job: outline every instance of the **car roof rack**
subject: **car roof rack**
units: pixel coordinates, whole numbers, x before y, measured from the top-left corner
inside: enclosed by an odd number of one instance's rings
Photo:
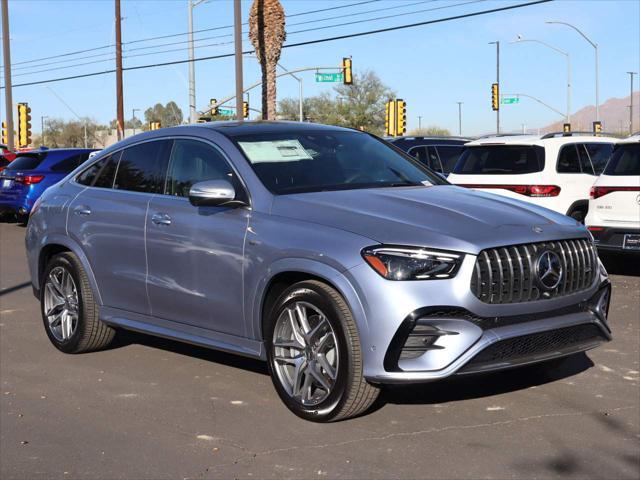
[[[476,136],[476,140],[479,140],[489,138],[503,137],[520,136],[536,136],[532,134],[516,133],[500,133],[498,134],[494,133],[492,134],[488,134],[477,137]]]
[[[541,139],[558,138],[562,137],[583,136],[603,136],[607,137],[609,136],[614,137],[615,135],[610,133],[604,132],[595,133],[590,131],[580,131],[564,132],[560,131],[558,132],[551,132],[543,135],[539,138]]]

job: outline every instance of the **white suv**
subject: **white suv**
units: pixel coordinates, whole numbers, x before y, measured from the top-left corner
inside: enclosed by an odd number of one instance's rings
[[[489,191],[506,196],[528,201],[570,216],[582,222],[587,214],[589,191],[596,176],[602,172],[610,156],[616,139],[609,137],[587,135],[576,133],[570,134],[554,133],[540,136],[517,135],[482,138],[466,144],[466,148],[448,179],[452,183],[471,188]]]
[[[591,189],[588,214],[585,222],[592,234],[599,249],[604,250],[615,250],[640,253],[640,133],[622,141],[617,144],[612,156],[603,173],[597,180]]]

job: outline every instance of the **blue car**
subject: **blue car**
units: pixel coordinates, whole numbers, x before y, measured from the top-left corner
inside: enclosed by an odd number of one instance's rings
[[[19,221],[26,221],[34,203],[46,189],[59,181],[89,158],[90,153],[96,149],[62,148],[58,149],[42,149],[20,153],[5,169],[0,172],[0,216],[4,219],[15,219]]]

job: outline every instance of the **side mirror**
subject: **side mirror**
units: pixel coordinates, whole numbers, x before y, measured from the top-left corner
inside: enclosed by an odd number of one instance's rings
[[[231,184],[226,180],[211,180],[199,182],[191,186],[189,193],[189,202],[195,206],[219,206],[233,202],[236,195],[235,190]]]

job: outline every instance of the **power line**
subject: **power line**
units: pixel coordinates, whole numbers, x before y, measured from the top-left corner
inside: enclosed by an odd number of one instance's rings
[[[294,23],[287,25],[292,26],[326,21],[334,19],[343,18],[347,16],[357,16],[365,14],[410,7],[420,4],[431,3],[441,0],[423,0],[421,1],[388,7],[352,13]],[[104,53],[79,57],[34,65],[28,65],[12,69],[15,71],[42,67],[77,61],[85,59],[102,57],[114,54],[111,52],[106,52]],[[186,44],[190,40],[181,40],[179,41],[126,49],[126,52],[130,52],[142,50],[146,50],[175,45]],[[181,33],[147,38],[123,43],[125,45],[177,36],[186,35],[186,33]],[[223,34],[196,39],[193,41],[198,42],[220,38],[231,37],[233,34]],[[207,29],[197,30],[193,33],[230,28],[233,25],[228,26],[216,27]],[[74,65],[70,65],[68,68],[96,63],[102,63],[110,60],[99,60],[101,61],[90,62]],[[294,16],[303,15],[328,10],[322,9],[291,15]],[[341,6],[340,8],[357,5],[364,3],[372,3],[372,0]],[[17,75],[27,75],[33,73],[40,73],[47,70],[40,70]],[[31,60],[20,63],[22,64],[39,62],[39,60]],[[66,55],[85,53],[85,51],[77,51]],[[106,47],[97,47],[97,49],[101,49],[114,46],[110,45]],[[51,59],[54,57],[45,57],[41,60]],[[52,70],[58,70],[61,68],[49,69]],[[247,30],[242,34],[248,34]],[[167,50],[169,52],[178,50]],[[413,13],[419,13],[419,11]]]
[[[69,52],[13,63],[13,65],[20,65],[39,62],[43,60],[47,60],[80,54],[115,47],[115,43],[103,46]],[[375,3],[382,0],[368,0],[364,1],[328,8],[302,12],[285,15],[287,17],[293,17],[311,14],[331,10],[337,10],[370,3]],[[179,36],[187,35],[188,31],[179,33],[165,35],[132,40],[127,42],[123,42],[123,46],[138,43]],[[232,28],[234,25],[227,25],[223,26],[213,27],[193,31],[193,34],[223,29]],[[248,22],[242,24],[248,26]]]
[[[522,8],[539,4],[547,3],[554,0],[535,0],[529,2],[486,10],[437,19],[389,27],[373,30],[311,40],[290,44],[283,45],[283,48],[290,48],[365,36],[428,25],[463,19]],[[70,76],[23,83],[13,85],[14,88],[18,87],[36,85],[69,80],[109,74],[115,72],[115,69],[98,72],[94,72]],[[187,63],[191,60],[178,60],[152,64],[141,65],[123,68],[124,71],[136,70],[174,65],[179,64]],[[231,57],[235,54],[233,53],[210,56],[197,58],[192,61],[196,62]],[[249,54],[254,53],[254,50],[243,51],[243,54]],[[4,89],[3,85],[0,89]]]
[[[469,1],[432,8],[367,19],[361,20],[294,31],[287,31],[288,35],[303,33],[359,23],[363,23],[385,19],[443,9],[452,8],[469,4],[482,2],[487,0],[471,0]],[[92,61],[63,66],[32,71],[17,74],[13,77],[26,76],[51,71],[55,71],[111,61],[115,58],[111,57],[106,59]],[[123,58],[131,58],[152,55],[164,54],[183,50],[183,48],[176,48],[142,54],[124,55]],[[128,50],[128,52],[186,43],[189,41],[181,41],[157,45],[137,48]],[[233,42],[220,42],[201,45],[197,48],[203,48],[226,45]],[[195,41],[201,41],[212,39],[233,36],[230,34],[200,38]],[[424,0],[421,2],[417,2],[413,4],[405,4],[400,8],[422,3],[431,3],[438,0]],[[340,16],[314,20],[315,22],[338,18],[346,18],[342,15]],[[87,56],[90,58],[106,55],[100,54],[93,56]],[[388,7],[380,10],[386,10],[399,7]],[[60,63],[65,63],[74,60],[64,60]],[[57,62],[52,62],[48,65],[55,65]],[[36,66],[21,68],[38,68]],[[366,13],[368,13],[379,10],[372,10]],[[305,24],[310,22],[299,22]],[[357,13],[353,15],[358,15],[361,13]],[[113,55],[110,51],[108,54]]]

